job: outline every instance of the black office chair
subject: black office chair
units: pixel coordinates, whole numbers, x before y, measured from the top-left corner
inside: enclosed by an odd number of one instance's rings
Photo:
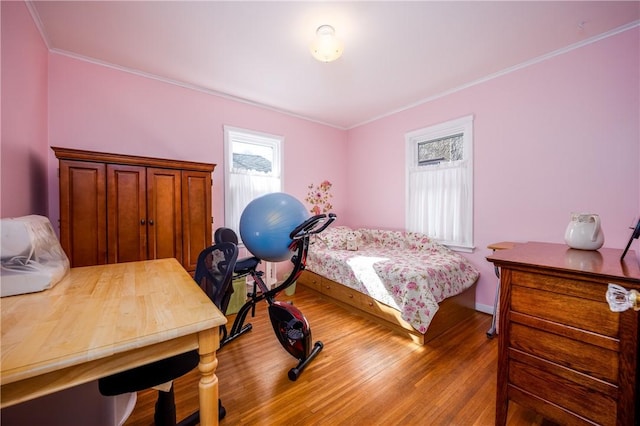
[[[253,255],[242,259],[238,259],[235,266],[235,273],[237,277],[247,275],[262,261]],[[215,244],[221,244],[226,242],[230,242],[238,246],[238,238],[236,232],[229,228],[222,227],[215,230],[214,235],[214,240]]]
[[[192,351],[99,379],[99,391],[106,396],[113,396],[130,392],[136,392],[166,383],[182,376],[197,367],[199,360],[199,355],[197,349]],[[228,242],[214,245],[203,250],[199,255],[194,279],[206,293],[213,302],[224,313],[233,289],[231,282],[238,254],[238,250],[235,244]],[[158,391],[158,398],[155,406],[154,421],[157,426],[176,426],[176,416],[173,383],[168,392]],[[179,425],[194,425],[199,423],[199,410],[180,422]],[[224,418],[226,412],[219,399],[219,419]]]
[[[250,275],[252,271],[255,271],[257,265],[261,263],[260,259],[254,256],[250,256],[244,258],[238,259],[235,265],[233,280]],[[231,243],[238,245],[238,237],[234,230],[224,227],[220,227],[214,231],[214,244]],[[229,336],[226,326],[221,326],[221,347],[248,331],[252,328],[250,324],[247,324],[238,335]],[[258,291],[256,282],[254,280],[252,292],[245,295],[252,298]],[[252,317],[255,316],[255,305],[252,305],[251,312]],[[225,311],[228,304],[228,300],[225,306]]]

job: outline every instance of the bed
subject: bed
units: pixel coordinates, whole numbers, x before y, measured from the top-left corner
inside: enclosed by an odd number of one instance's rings
[[[473,312],[475,303],[475,284],[479,276],[477,269],[463,256],[431,240],[424,234],[398,231],[369,229],[357,229],[342,226],[329,228],[315,238],[309,251],[306,269],[297,281],[346,308],[374,320],[410,337],[418,343],[424,344],[470,316]]]

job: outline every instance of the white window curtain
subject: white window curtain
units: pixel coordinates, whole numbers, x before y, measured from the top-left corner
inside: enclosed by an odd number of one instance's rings
[[[461,161],[457,163],[422,167],[412,167],[409,172],[408,207],[409,213],[407,227],[409,231],[425,233],[447,245],[467,247],[471,245],[471,241],[467,241],[471,227],[468,202],[471,189],[468,184],[470,181],[468,161]]]
[[[229,196],[227,200],[228,205],[226,207],[228,216],[226,220],[226,226],[234,230],[240,239],[239,229],[239,225],[241,214],[248,203],[257,197],[266,194],[280,191],[281,187],[280,178],[264,174],[247,172],[242,170],[232,170],[228,177],[228,181]]]
[[[224,126],[225,154],[225,226],[234,230],[241,241],[241,236],[239,229],[240,218],[245,208],[253,199],[268,193],[278,192],[282,190],[282,151],[283,137],[229,126]],[[263,271],[266,284],[271,287],[277,282],[276,264],[272,262],[262,262],[259,269]],[[240,248],[244,257],[250,254],[240,240]]]
[[[224,126],[225,156],[225,226],[234,230],[240,239],[239,224],[242,213],[247,205],[255,198],[268,193],[278,192],[282,190],[282,153],[283,137],[229,126]]]
[[[406,147],[406,230],[414,232],[421,232],[454,250],[469,252],[473,250],[473,116],[471,115],[410,132],[405,135]],[[427,145],[433,143],[432,148]]]

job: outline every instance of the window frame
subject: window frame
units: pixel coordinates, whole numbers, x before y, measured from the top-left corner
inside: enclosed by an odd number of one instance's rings
[[[464,213],[466,222],[468,226],[464,235],[464,240],[454,241],[447,241],[434,238],[440,243],[454,250],[464,252],[473,252],[474,248],[473,215],[473,127],[474,115],[468,115],[462,117],[412,131],[405,134],[406,158],[405,169],[406,173],[405,188],[405,227],[408,231],[411,221],[410,200],[410,180],[412,172],[424,168],[433,168],[437,170],[442,168],[459,167],[467,167],[466,186],[468,190],[465,204],[469,206]],[[463,137],[463,160],[420,165],[418,159],[418,144],[453,136],[462,133]]]
[[[283,177],[283,159],[284,137],[257,131],[225,125],[223,126],[224,136],[224,196],[225,204],[224,208],[225,226],[232,228],[232,221],[230,209],[231,204],[230,177],[233,172],[233,151],[232,146],[233,142],[239,142],[248,143],[271,148],[274,152],[271,175],[264,175],[279,179],[279,192],[284,188]],[[235,229],[239,239],[241,239],[239,229]]]

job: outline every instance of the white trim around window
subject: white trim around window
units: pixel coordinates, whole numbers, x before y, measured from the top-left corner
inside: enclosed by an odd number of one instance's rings
[[[406,183],[405,187],[406,203],[405,223],[408,231],[425,233],[442,244],[459,251],[471,252],[474,248],[473,241],[473,114],[464,117],[413,131],[405,134],[406,152]],[[450,159],[445,156],[434,161],[420,162],[418,156],[418,145],[449,138],[462,134],[462,156]]]

